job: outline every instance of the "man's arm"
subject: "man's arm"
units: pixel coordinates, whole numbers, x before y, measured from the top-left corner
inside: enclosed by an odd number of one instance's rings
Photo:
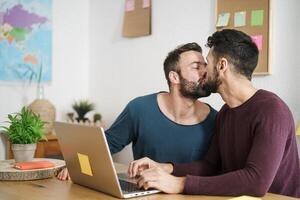
[[[135,132],[133,126],[133,120],[130,111],[129,106],[128,104],[125,108],[108,130],[105,131],[107,140],[111,154],[112,154],[116,153],[120,151],[127,145],[134,140],[135,136]]]
[[[172,174],[176,176],[185,176],[189,174],[190,175],[204,176],[215,175],[219,172],[220,168],[220,154],[218,144],[218,137],[217,132],[216,132],[213,137],[212,142],[210,146],[208,151],[203,160],[197,161],[191,163],[179,164],[174,163],[173,165],[173,169]]]
[[[291,130],[291,126],[289,120],[293,120],[289,117],[281,113],[277,113],[273,115],[277,117],[267,117],[258,124],[254,136],[253,143],[244,168],[217,176],[208,176],[210,177],[186,175],[184,193],[189,194],[225,195],[245,195],[262,196],[268,191],[273,181],[281,162],[283,156],[287,138],[288,136],[287,132]]]

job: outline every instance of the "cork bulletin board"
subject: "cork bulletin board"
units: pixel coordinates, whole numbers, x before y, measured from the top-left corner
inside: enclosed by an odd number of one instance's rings
[[[125,11],[123,25],[123,31],[122,35],[125,37],[137,37],[151,35],[151,0],[125,0]]]
[[[217,18],[216,25],[216,30],[229,29],[234,29],[242,31],[246,33],[252,37],[252,39],[256,44],[259,50],[259,59],[258,64],[254,72],[255,75],[266,75],[270,74],[270,43],[271,31],[270,33],[271,17],[271,0],[217,0],[216,9]]]

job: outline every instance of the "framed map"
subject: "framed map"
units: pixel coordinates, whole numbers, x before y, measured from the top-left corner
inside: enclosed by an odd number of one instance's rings
[[[52,78],[52,0],[1,0],[0,3],[0,81],[11,82],[22,82],[26,81],[46,83],[50,82]]]

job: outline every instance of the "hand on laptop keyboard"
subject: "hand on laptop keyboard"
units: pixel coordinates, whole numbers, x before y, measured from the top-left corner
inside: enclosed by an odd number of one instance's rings
[[[147,169],[142,172],[141,173],[140,177],[137,182],[138,188],[142,188],[146,190],[150,189],[148,188],[153,188],[157,189],[166,193],[174,194],[183,192],[185,180],[185,177],[176,177],[170,174],[161,168],[157,167],[152,167],[154,168]]]
[[[137,176],[143,171],[150,168],[154,167],[158,167],[159,165],[160,164],[146,157],[143,158],[138,160],[132,161],[129,165],[128,171],[128,175],[131,177],[135,177]]]
[[[179,193],[183,192],[185,177],[176,177],[171,175],[173,168],[173,164],[169,163],[159,163],[152,160],[146,157],[134,161],[130,163],[128,170],[128,175],[131,177],[135,177],[136,175],[140,175],[137,182],[139,188],[144,188],[142,189],[148,190],[149,188],[153,188],[157,189],[166,193]]]

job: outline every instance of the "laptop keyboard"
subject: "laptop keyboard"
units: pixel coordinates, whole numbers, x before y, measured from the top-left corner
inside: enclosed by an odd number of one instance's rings
[[[146,190],[140,189],[138,188],[136,184],[125,181],[119,179],[119,182],[122,190],[124,194],[132,193],[137,192],[143,192]]]

